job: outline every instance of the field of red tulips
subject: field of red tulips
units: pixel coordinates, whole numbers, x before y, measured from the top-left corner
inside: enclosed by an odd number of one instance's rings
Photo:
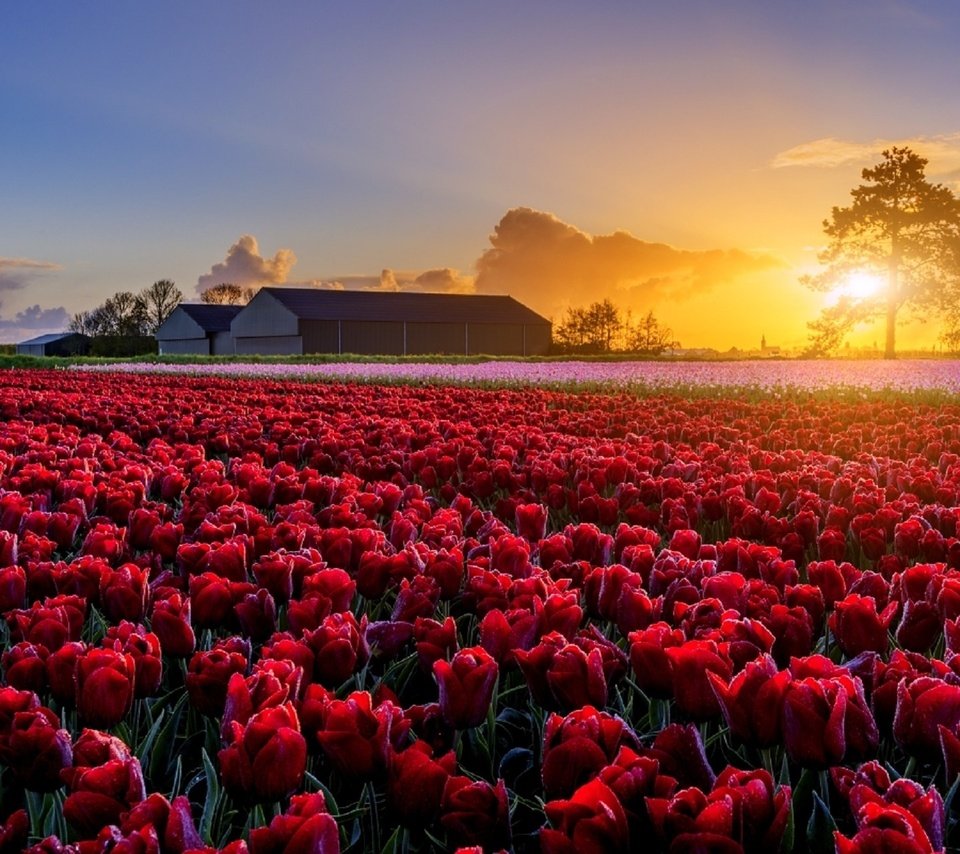
[[[514,851],[518,852],[747,851],[929,852],[960,848],[960,831],[951,813],[960,765],[960,403],[931,405],[894,395],[703,398],[458,387],[312,383],[55,371],[0,372],[0,852],[326,852]]]

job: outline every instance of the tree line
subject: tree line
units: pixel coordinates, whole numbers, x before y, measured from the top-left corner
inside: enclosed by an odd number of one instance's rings
[[[553,331],[553,347],[559,353],[580,354],[632,353],[647,355],[659,355],[668,349],[681,346],[674,338],[672,331],[658,320],[651,311],[635,322],[630,312],[624,312],[608,298],[583,307],[570,307]]]
[[[171,279],[161,279],[137,293],[126,291],[118,292],[93,309],[75,314],[68,325],[69,331],[89,335],[92,339],[91,351],[95,355],[137,355],[156,351],[155,337],[157,330],[183,299],[183,294]]]

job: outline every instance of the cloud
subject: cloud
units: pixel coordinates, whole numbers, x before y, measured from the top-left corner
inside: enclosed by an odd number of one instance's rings
[[[697,251],[682,250],[665,244],[645,242],[622,230],[606,235],[591,235],[549,213],[522,207],[511,209],[504,215],[489,238],[491,245],[476,262],[475,290],[490,293],[506,293],[534,307],[553,312],[570,305],[580,305],[606,298],[630,308],[648,307],[659,301],[684,299],[742,277],[784,266],[782,262],[769,254],[736,249]]]
[[[392,269],[386,268],[381,271],[379,286],[377,289],[384,291],[397,292],[401,290],[396,274]]]
[[[769,164],[773,168],[800,167],[832,168],[855,163],[867,163],[878,160],[884,151],[896,146],[910,148],[929,160],[929,173],[939,175],[960,171],[960,133],[897,139],[876,139],[865,142],[850,141],[830,137],[809,141],[778,153]]]
[[[473,277],[461,274],[458,270],[448,267],[429,269],[421,273],[414,279],[414,286],[430,292],[471,293],[475,292],[475,283]]]
[[[292,286],[318,287],[328,289],[355,290],[408,291],[460,293],[471,293],[475,290],[473,277],[448,266],[420,271],[401,271],[390,268],[384,268],[379,275],[352,275],[336,277],[332,279],[315,279],[304,282],[286,283]]]
[[[226,282],[234,283],[243,287],[254,287],[286,283],[288,274],[298,259],[291,249],[279,249],[271,259],[261,256],[256,238],[251,235],[243,235],[229,249],[224,261],[213,265],[209,273],[200,276],[197,285],[197,291],[201,293],[210,287]]]
[[[60,265],[54,263],[23,258],[0,257],[0,293],[18,290],[26,286],[29,280],[38,274],[62,269]]]
[[[70,315],[63,306],[43,309],[38,303],[21,311],[11,318],[0,318],[0,340],[7,342],[17,342],[43,333],[65,331],[70,320]]]

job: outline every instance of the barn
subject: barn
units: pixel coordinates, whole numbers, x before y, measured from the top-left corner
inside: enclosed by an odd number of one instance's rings
[[[90,352],[91,340],[87,335],[71,332],[62,332],[37,336],[17,344],[15,352],[19,355],[44,356],[66,356],[85,355]]]
[[[546,353],[551,343],[551,322],[509,296],[398,292],[331,290],[312,288],[263,287],[233,320],[231,328],[237,354],[272,354],[343,353],[393,355],[418,355],[433,354],[540,355]]]
[[[181,303],[159,327],[156,334],[159,355],[180,354],[231,355],[235,352],[231,330],[231,323],[240,311],[241,306],[198,303]]]

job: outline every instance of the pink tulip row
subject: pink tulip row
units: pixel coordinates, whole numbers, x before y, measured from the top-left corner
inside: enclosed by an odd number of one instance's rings
[[[600,384],[622,387],[638,385],[657,389],[690,386],[757,389],[766,392],[809,391],[826,389],[884,391],[941,391],[960,394],[960,362],[947,360],[852,361],[764,361],[708,362],[648,361],[629,362],[571,361],[517,362],[499,360],[468,364],[419,363],[367,363],[349,362],[316,364],[294,363],[135,363],[83,366],[81,370],[174,375],[209,375],[225,377],[255,377],[277,380],[397,380],[418,382],[566,384]]]

